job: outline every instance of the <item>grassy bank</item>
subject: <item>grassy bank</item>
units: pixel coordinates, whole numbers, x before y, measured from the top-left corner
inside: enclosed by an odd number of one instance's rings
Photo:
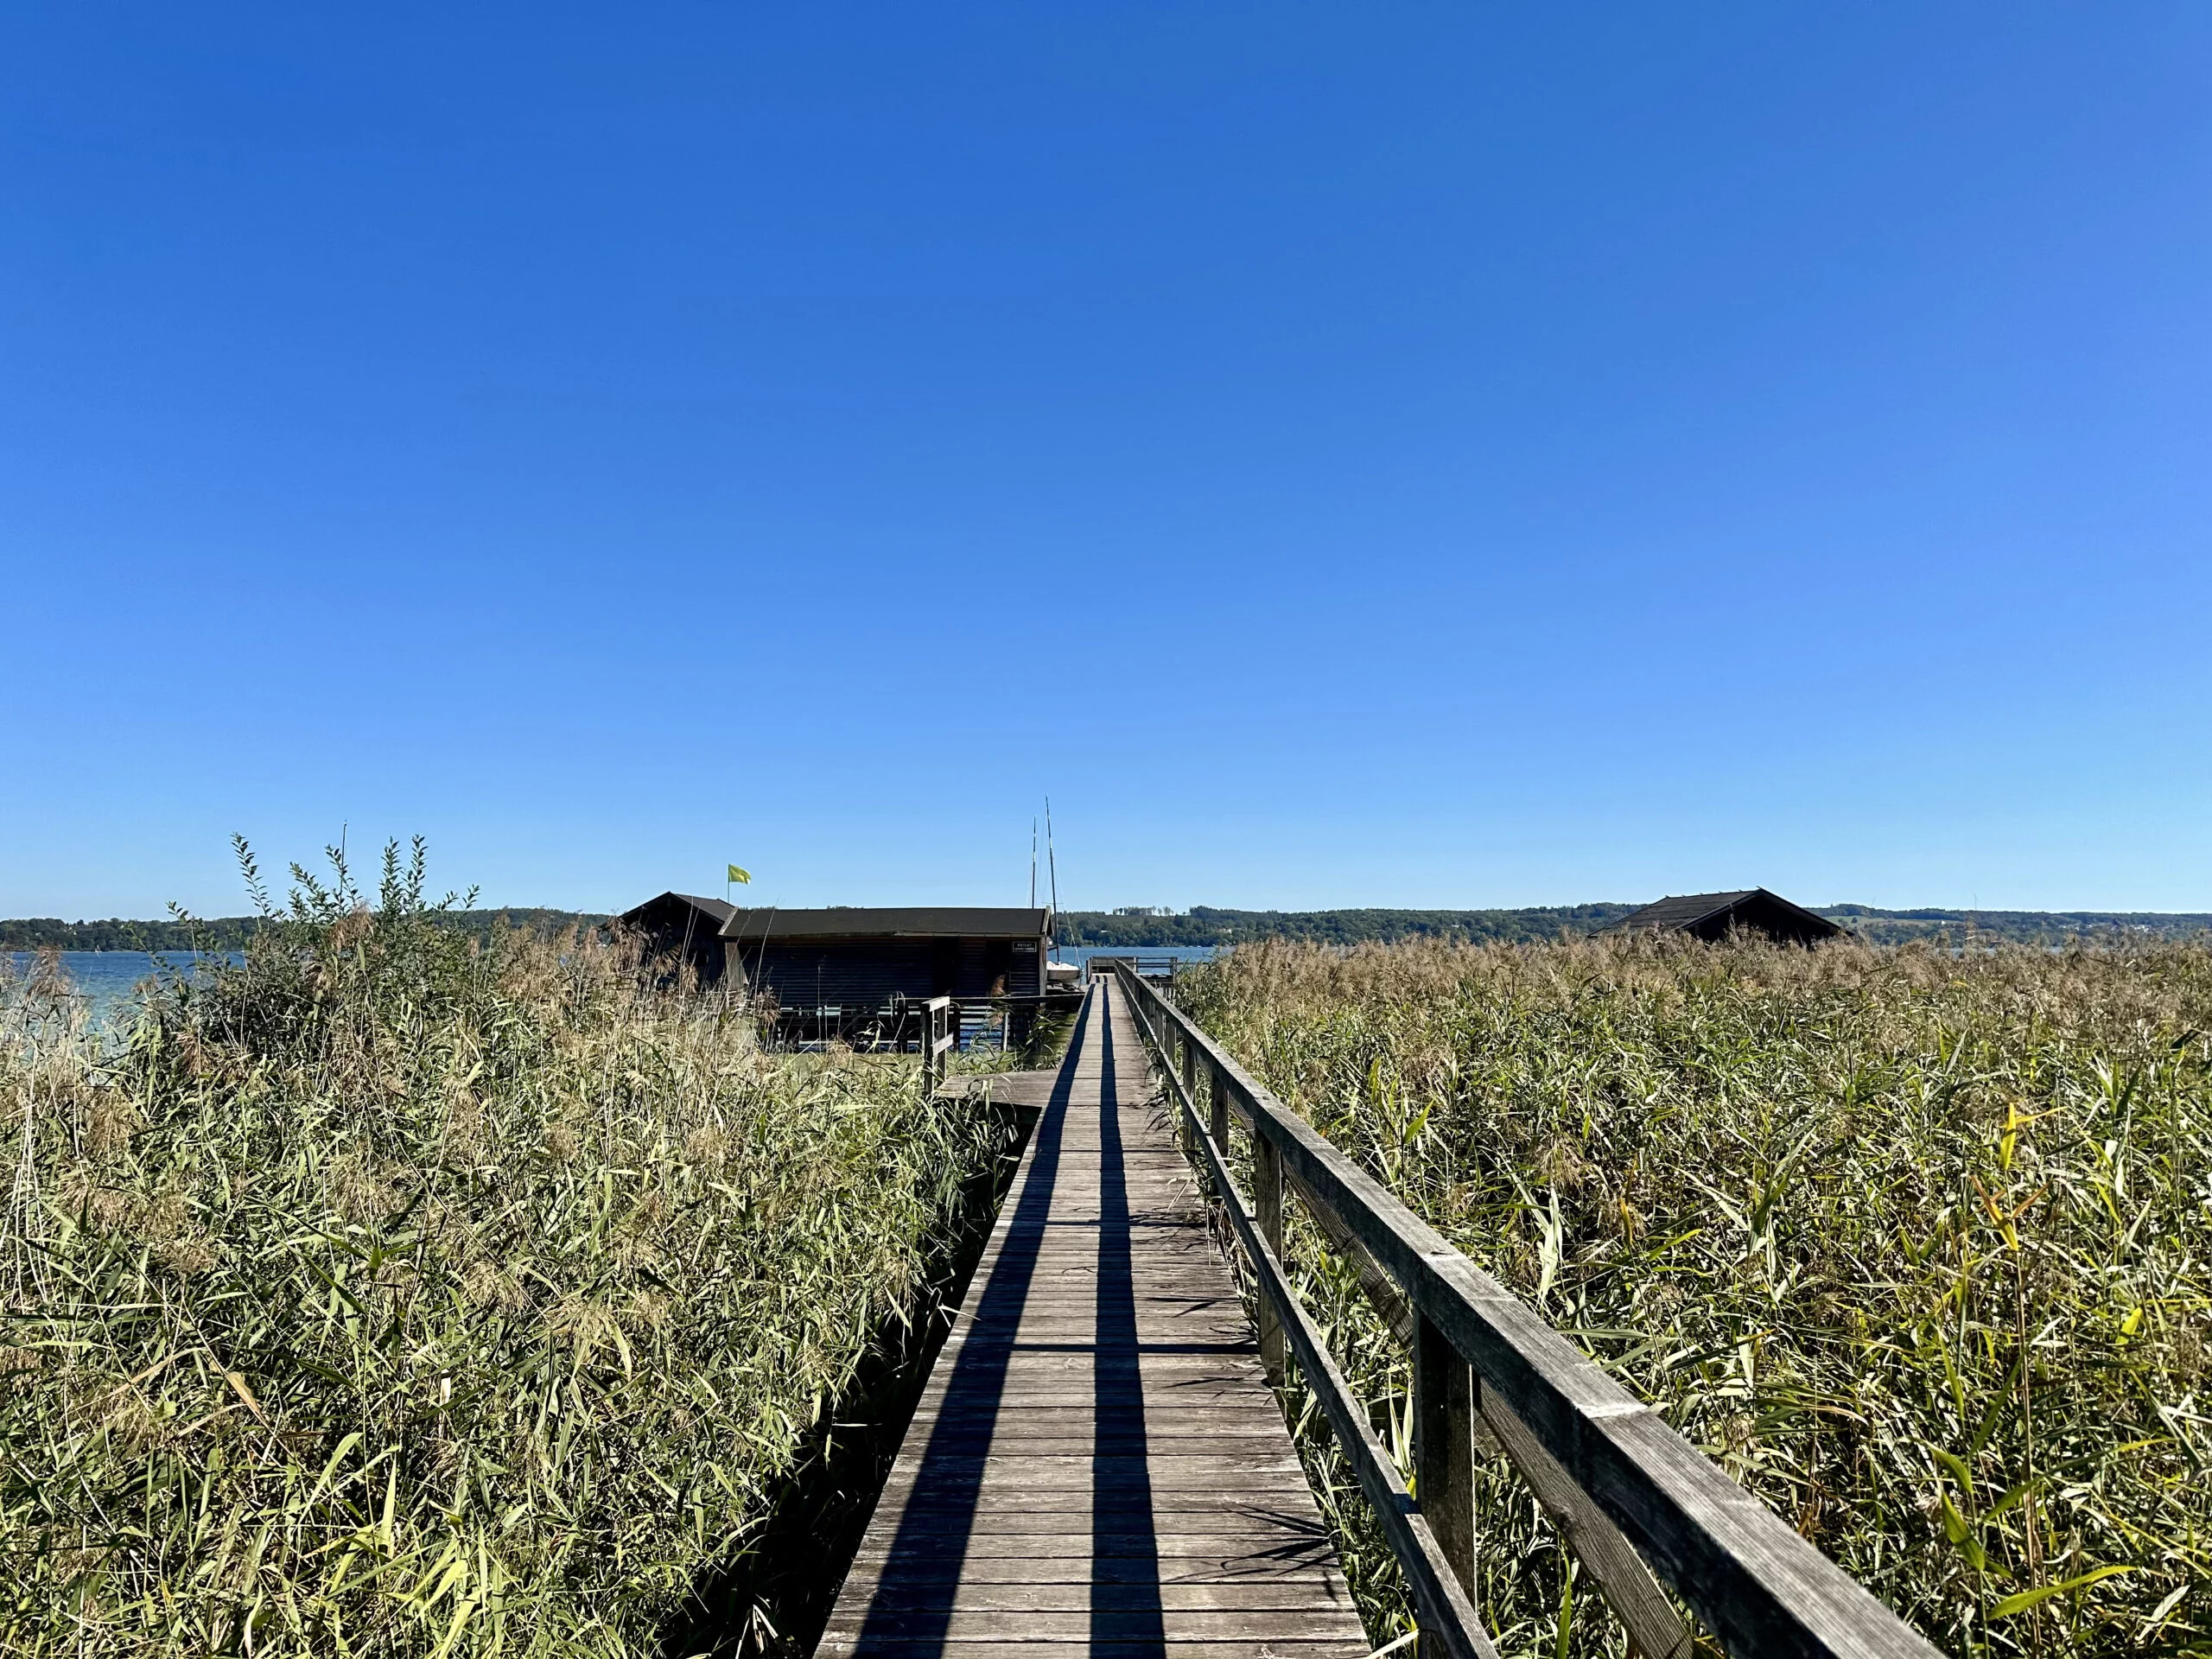
[[[882,1325],[925,1304],[927,1263],[964,1185],[1001,1148],[976,1114],[921,1101],[912,1057],[765,1056],[745,1026],[695,999],[646,989],[630,954],[593,938],[467,939],[423,902],[420,871],[393,864],[371,904],[342,877],[302,893],[255,938],[245,965],[155,997],[123,1052],[100,1052],[49,972],[0,983],[0,1143],[13,1188],[0,1249],[0,1650],[27,1655],[230,1651],[372,1654],[652,1654],[672,1630],[742,1631],[747,1610],[687,1606],[694,1585],[723,1581]]]
[[[1178,982],[1178,995],[1270,1085],[1934,1642],[1959,1654],[2212,1652],[2212,951],[1937,953],[1845,946],[1808,951],[1644,942],[1512,948],[1253,946]],[[1510,1653],[1618,1651],[1618,1636],[1522,1487],[1498,1465],[1482,1481],[1484,1604]],[[1359,1386],[1403,1442],[1405,1359],[1310,1229],[1294,1242],[1309,1290]],[[1402,1589],[1338,1465],[1316,1455],[1343,1520],[1371,1635],[1405,1627]]]

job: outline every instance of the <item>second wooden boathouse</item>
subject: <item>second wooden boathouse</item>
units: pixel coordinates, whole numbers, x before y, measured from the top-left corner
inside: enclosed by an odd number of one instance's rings
[[[1665,897],[1635,912],[1603,930],[1609,932],[1675,931],[1713,943],[1734,932],[1762,936],[1778,943],[1812,945],[1845,934],[1843,926],[1763,888],[1739,891]]]

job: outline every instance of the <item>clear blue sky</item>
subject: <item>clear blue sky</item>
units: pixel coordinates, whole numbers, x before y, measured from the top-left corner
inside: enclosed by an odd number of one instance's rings
[[[1021,900],[1035,803],[1053,796],[1065,902],[1307,906],[1558,903],[1763,883],[1806,901],[2212,910],[2212,11],[2190,5],[252,5],[14,6],[0,23],[0,569],[10,740],[0,774],[0,915],[237,912],[225,840],[242,830],[273,860],[422,830],[440,876],[498,901],[610,908],[747,863],[764,901]]]

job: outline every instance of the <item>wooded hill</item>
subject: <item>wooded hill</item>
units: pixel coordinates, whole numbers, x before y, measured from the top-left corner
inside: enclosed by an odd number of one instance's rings
[[[1174,915],[1065,911],[1057,918],[1056,933],[1062,944],[1141,947],[1221,945],[1254,938],[1284,938],[1338,944],[1425,938],[1460,938],[1483,942],[1531,942],[1596,931],[1637,908],[1625,903],[1511,910],[1351,909],[1314,912],[1247,911],[1201,906]]]
[[[1526,943],[1593,933],[1639,908],[1628,903],[1594,903],[1571,906],[1482,910],[1355,909],[1315,912],[1245,911],[1200,906],[1173,915],[1065,911],[1057,920],[1062,944],[1140,947],[1220,945],[1261,938],[1284,938],[1342,944],[1433,937],[1461,938],[1477,942]],[[2212,933],[2212,913],[1980,912],[1933,908],[1896,911],[1853,905],[1815,907],[1872,944],[1899,944],[1918,939],[1963,946],[1968,940],[2050,944],[2138,938],[2179,938]]]
[[[68,922],[55,918],[0,919],[0,950],[23,950],[45,949],[171,952],[240,950],[264,923],[258,916],[213,918],[135,920],[118,918]],[[607,916],[541,908],[445,912],[436,920],[481,938],[499,926],[540,936],[578,925],[600,925],[610,919]]]
[[[1056,934],[1064,945],[1122,947],[1217,946],[1262,938],[1294,938],[1337,945],[1446,937],[1484,943],[1530,943],[1594,933],[1638,907],[1624,902],[1577,906],[1480,910],[1350,909],[1313,912],[1251,911],[1203,906],[1173,914],[1073,911],[1060,912]],[[2212,913],[1980,911],[1929,908],[1898,911],[1840,904],[1816,909],[1871,943],[2021,943],[2050,945],[2127,938],[2171,939],[2212,934]],[[262,924],[257,917],[237,917],[190,921],[0,919],[0,950],[238,950]],[[538,935],[610,921],[607,915],[542,907],[448,912],[440,921],[481,938],[500,926]]]

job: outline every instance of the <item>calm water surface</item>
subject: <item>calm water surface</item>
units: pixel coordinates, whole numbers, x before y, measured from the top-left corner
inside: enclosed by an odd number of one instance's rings
[[[139,984],[162,970],[189,976],[200,961],[242,962],[242,953],[207,953],[197,957],[191,952],[65,951],[60,957],[74,992],[86,1001],[95,1024],[111,1027],[119,1015],[127,1015],[134,1002]],[[1063,947],[1055,954],[1059,960],[1082,963],[1095,956],[1137,956],[1199,962],[1209,960],[1215,953],[1212,946],[1150,947]],[[16,975],[27,975],[35,960],[35,952],[9,952]]]
[[[61,962],[74,993],[87,1003],[94,1025],[111,1027],[119,1014],[126,1016],[134,1004],[136,988],[143,982],[162,971],[190,977],[200,963],[213,960],[242,962],[242,953],[207,953],[197,957],[192,952],[63,951]],[[35,952],[9,952],[13,971],[18,977],[28,975],[36,960]]]
[[[1093,957],[1138,957],[1150,958],[1173,958],[1178,961],[1203,962],[1211,960],[1217,951],[1214,946],[1169,946],[1164,947],[1100,946],[1083,947],[1062,946],[1053,953],[1054,959],[1079,964],[1087,963]]]

